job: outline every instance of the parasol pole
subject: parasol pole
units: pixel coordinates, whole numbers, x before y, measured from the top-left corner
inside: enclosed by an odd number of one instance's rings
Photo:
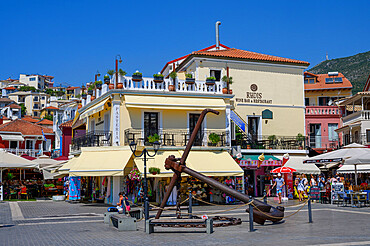
[[[357,164],[354,164],[355,170],[355,184],[357,187]]]

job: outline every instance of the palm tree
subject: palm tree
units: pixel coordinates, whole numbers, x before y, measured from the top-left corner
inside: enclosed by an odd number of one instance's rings
[[[108,70],[107,73],[108,75],[113,76],[113,74],[116,72],[113,70]]]
[[[125,76],[127,73],[120,68],[118,72],[119,75],[121,76]]]

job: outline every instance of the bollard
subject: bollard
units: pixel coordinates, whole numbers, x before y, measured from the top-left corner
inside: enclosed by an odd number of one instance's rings
[[[192,194],[190,190],[189,195],[189,202],[188,211],[189,217],[191,220],[192,216]]]
[[[267,203],[267,194],[265,190],[264,193],[264,202]]]
[[[314,222],[312,220],[312,213],[311,206],[311,202],[310,191],[308,194],[308,211],[309,223],[310,223]]]
[[[252,232],[254,231],[253,224],[253,205],[251,204],[249,204],[249,231]],[[252,201],[252,196],[248,197],[250,198],[250,201]]]

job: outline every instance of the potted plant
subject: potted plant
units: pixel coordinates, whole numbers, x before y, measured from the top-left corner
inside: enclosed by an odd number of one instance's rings
[[[159,135],[156,133],[153,135],[148,136],[148,142],[151,144],[157,141],[159,141]]]
[[[299,145],[299,149],[301,150],[303,149],[302,142],[303,144],[305,140],[305,136],[304,136],[300,133],[298,133],[296,137],[296,141],[297,141]]]
[[[268,135],[269,144],[269,148],[272,149],[272,145],[276,144],[275,143],[276,138],[277,139],[276,135],[270,135],[269,137]]]
[[[211,133],[208,138],[209,138],[210,142],[210,144],[208,145],[215,146],[220,142],[220,137],[219,135],[215,133]]]
[[[107,75],[105,75],[104,78],[104,83],[108,85],[110,84],[110,77]]]
[[[227,87],[228,83],[230,86],[233,82],[232,77],[229,76],[229,77],[225,75],[225,76],[222,77],[222,81],[225,83],[225,87],[222,90],[223,94],[232,94],[232,90],[229,90],[228,92]]]
[[[91,84],[88,89],[88,95],[93,95],[93,91],[95,88],[93,84]]]
[[[207,77],[206,80],[206,85],[210,85],[211,86],[215,84],[215,82],[216,78],[212,76],[211,77]]]
[[[126,71],[125,71],[120,68],[118,71],[118,74],[121,76],[125,76],[127,74]]]
[[[100,79],[99,81],[95,81],[95,86],[97,89],[101,89],[102,87],[102,82]]]
[[[164,79],[164,75],[163,75],[159,73],[157,74],[153,74],[153,81],[156,83],[162,83]]]
[[[81,95],[82,99],[85,99],[86,101],[87,95],[86,93],[82,93]]]
[[[133,73],[132,78],[132,80],[136,82],[140,82],[142,79],[142,73],[139,72],[139,71],[135,71],[137,72]]]
[[[169,91],[175,91],[176,89],[175,83],[177,76],[177,75],[176,71],[172,71],[169,75],[169,76],[171,79],[172,80],[172,84],[170,85],[169,86]]]
[[[149,173],[151,173],[153,175],[160,174],[160,168],[152,167],[149,168]]]
[[[195,78],[193,78],[192,74],[185,74],[186,79],[185,82],[186,84],[191,85],[195,83]]]

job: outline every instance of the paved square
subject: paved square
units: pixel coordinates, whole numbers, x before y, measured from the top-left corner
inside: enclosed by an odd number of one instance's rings
[[[0,245],[132,245],[274,245],[286,245],[290,244],[299,245],[370,245],[370,208],[361,208],[339,207],[331,205],[313,204],[313,217],[314,223],[308,224],[307,207],[305,207],[298,213],[279,224],[267,223],[263,226],[255,224],[256,231],[252,233],[249,232],[248,214],[244,212],[246,208],[239,208],[231,211],[221,212],[232,207],[230,206],[198,206],[193,209],[194,213],[211,215],[211,213],[220,212],[222,214],[214,214],[241,218],[243,223],[237,226],[223,227],[216,227],[214,233],[210,235],[204,233],[205,228],[168,228],[156,227],[156,233],[148,235],[144,233],[144,221],[138,222],[138,231],[132,232],[120,232],[104,224],[102,214],[107,210],[105,205],[100,206],[85,204],[70,204],[66,202],[18,202],[17,204],[24,219],[20,220],[19,214],[14,215],[8,202],[0,203],[0,224],[5,226],[0,227]],[[286,215],[291,214],[300,207],[287,207]],[[173,214],[173,211],[166,211],[166,215]],[[156,212],[151,212],[152,216]]]

